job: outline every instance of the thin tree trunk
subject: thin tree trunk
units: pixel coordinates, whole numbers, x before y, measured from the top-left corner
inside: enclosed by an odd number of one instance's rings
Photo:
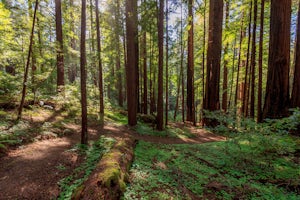
[[[250,108],[250,117],[254,119],[255,111],[255,79],[256,61],[256,32],[257,14],[257,0],[254,0],[254,19],[253,23],[252,40],[252,45],[251,62],[251,91]]]
[[[223,86],[222,103],[222,108],[224,112],[227,112],[228,93],[227,91],[228,83],[228,66],[227,66],[229,62],[228,61],[226,57],[226,56],[228,53],[228,46],[229,46],[228,42],[227,42],[224,49],[224,61],[223,82]],[[229,28],[229,0],[226,0],[225,11],[226,9],[225,26],[226,30],[230,29]]]
[[[96,11],[96,25],[97,43],[97,54],[99,65],[99,88],[100,100],[99,98],[100,104],[100,120],[103,124],[104,116],[104,102],[103,79],[103,69],[102,64],[101,47],[101,41],[100,28],[99,11],[99,5],[98,0],[95,1]]]
[[[257,113],[257,122],[262,122],[262,77],[263,59],[263,44],[264,26],[264,4],[265,6],[264,0],[261,0],[261,7],[260,30],[260,34],[259,51],[259,72],[258,89],[258,96]]]
[[[116,0],[117,7],[116,12],[116,25],[115,23],[116,29],[116,49],[117,53],[116,57],[116,61],[117,79],[118,99],[118,105],[121,107],[123,107],[123,97],[122,84],[122,80],[121,63],[121,57],[120,44],[120,40],[119,36],[120,32],[119,24],[120,18],[120,5],[119,0]]]
[[[159,4],[158,21],[157,25],[158,27],[158,48],[159,52],[158,61],[158,90],[157,109],[157,128],[159,131],[163,130],[163,58],[164,60],[163,51],[163,43],[164,37],[163,39],[164,30],[164,26],[163,28],[164,22],[164,0],[159,0]]]
[[[32,50],[33,43],[34,31],[35,26],[36,14],[38,7],[38,0],[36,0],[35,5],[33,18],[31,34],[30,35],[30,41],[28,53],[27,61],[25,69],[23,82],[22,95],[20,104],[18,110],[18,115],[17,120],[20,120],[22,116],[22,112],[25,100],[26,94],[27,85],[28,73],[29,69],[30,61]]]
[[[86,39],[86,0],[82,0],[82,4],[81,23],[81,33],[80,52],[80,62],[81,82],[81,107],[82,123],[81,140],[81,144],[87,144],[88,140],[87,123],[87,103],[86,84],[86,78],[87,74],[86,69],[86,43],[85,45]]]
[[[242,19],[240,31],[240,34],[239,49],[238,61],[237,68],[238,68],[237,71],[236,86],[235,95],[235,99],[234,103],[235,107],[239,106],[237,105],[237,101],[239,96],[238,94],[239,90],[239,85],[240,73],[241,63],[242,47],[242,42],[244,37],[243,24],[244,20],[243,22],[244,15],[242,13]]]
[[[144,84],[143,90],[144,88],[143,95],[143,102],[144,114],[147,114],[148,112],[148,96],[147,92],[148,89],[147,84],[148,80],[147,75],[147,38],[146,31],[144,31],[143,36],[143,70],[144,74],[143,79],[143,86]]]
[[[204,0],[204,9],[203,13],[204,11],[203,18],[203,43],[202,60],[202,96],[203,96],[202,100],[201,115],[202,115],[201,118],[202,120],[203,116],[204,104],[205,97],[204,93],[205,95],[205,59],[206,43],[206,7],[207,3],[206,0]]]
[[[271,2],[270,33],[269,58],[267,81],[267,85],[264,108],[263,113],[263,118],[279,118],[283,117],[288,116],[289,100],[289,78],[290,56],[290,42],[291,8],[291,0],[274,0]]]
[[[181,32],[180,36],[181,34],[180,44],[181,50],[180,67],[180,72],[182,76],[181,78],[181,82],[182,92],[181,91],[182,97],[182,120],[184,124],[185,120],[185,96],[184,81],[183,64],[184,51],[183,46],[183,11],[182,7],[183,7],[181,4]]]
[[[250,5],[249,15],[248,32],[248,36],[247,51],[246,66],[245,79],[244,77],[245,86],[243,92],[242,110],[244,117],[248,117],[248,100],[249,92],[248,94],[249,86],[248,80],[249,70],[249,63],[250,51],[251,33],[252,14],[252,0],[251,0]]]
[[[57,53],[57,91],[60,92],[63,90],[64,82],[64,63],[63,46],[63,42],[62,23],[61,2],[61,0],[55,0],[55,9],[56,27],[56,35],[57,45],[56,49]]]
[[[168,65],[168,61],[169,57],[168,52],[168,44],[169,40],[168,31],[168,0],[166,0],[166,70],[165,68],[166,72],[166,89],[165,93],[166,91],[165,108],[165,124],[167,127],[168,121],[168,115],[169,99],[169,86],[168,81],[169,83],[169,74],[168,69],[169,71]]]

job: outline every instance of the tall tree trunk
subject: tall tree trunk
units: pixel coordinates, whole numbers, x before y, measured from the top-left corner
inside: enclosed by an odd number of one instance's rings
[[[187,70],[187,121],[193,122],[194,126],[195,124],[195,117],[194,92],[194,41],[193,36],[194,32],[193,13],[193,0],[189,0],[188,3],[188,28],[189,26],[188,35],[188,56],[187,65],[188,63]]]
[[[81,33],[80,52],[80,62],[81,82],[81,107],[82,123],[81,140],[81,144],[87,144],[88,140],[87,123],[87,103],[86,84],[86,78],[87,74],[86,69],[86,43],[85,45],[86,39],[86,0],[82,0],[82,4],[81,23]]]
[[[295,64],[294,77],[292,93],[291,100],[291,107],[293,108],[300,107],[300,3],[299,1],[298,15],[297,34],[296,45],[295,60]]]
[[[99,5],[98,0],[95,1],[96,11],[96,25],[97,43],[97,53],[99,68],[99,88],[100,100],[99,98],[100,104],[100,121],[103,122],[104,116],[104,102],[103,79],[103,69],[102,64],[101,47],[101,41],[100,28],[99,11]]]
[[[148,80],[147,75],[147,36],[146,31],[144,31],[143,36],[143,74],[144,72],[143,81],[143,113],[146,114],[148,113],[148,93],[147,95],[148,89],[147,84]]]
[[[119,0],[116,0],[117,7],[116,10],[116,20],[115,18],[116,24],[115,23],[116,29],[116,49],[117,53],[116,57],[116,61],[117,79],[118,99],[118,105],[121,107],[123,107],[123,97],[122,84],[122,80],[121,63],[121,55],[120,44],[120,40],[119,35],[121,31],[119,26],[120,18],[120,4]]]
[[[93,7],[93,0],[90,0],[90,34],[91,46],[90,50],[91,58],[91,77],[92,75],[94,85],[97,86],[97,82],[96,67],[95,52],[94,29],[94,24]]]
[[[57,44],[56,48],[57,54],[57,91],[60,92],[63,90],[64,82],[64,63],[63,46],[63,42],[62,23],[61,2],[61,0],[55,0],[55,10],[56,28],[56,36]]]
[[[242,112],[245,117],[248,117],[248,110],[249,86],[248,78],[249,72],[249,63],[250,51],[251,33],[252,14],[252,0],[250,2],[249,18],[248,29],[248,37],[247,50],[246,67],[245,65],[246,69],[244,80],[244,86],[243,95],[242,108]]]
[[[242,19],[240,20],[242,20],[241,24],[240,33],[239,50],[238,59],[237,69],[238,67],[237,72],[236,82],[235,99],[234,103],[235,107],[239,106],[237,104],[237,102],[239,95],[238,96],[239,92],[239,88],[240,84],[239,86],[240,74],[241,63],[242,49],[242,44],[244,37],[243,24],[244,20],[243,17],[244,19],[244,14],[242,14]]]
[[[76,46],[75,31],[74,13],[73,9],[74,5],[74,0],[70,0],[70,7],[71,11],[70,12],[71,25],[71,30],[73,34],[72,35],[70,39],[70,46],[72,50],[76,50]],[[77,74],[77,64],[74,62],[75,58],[75,57],[73,53],[71,53],[71,61],[68,72],[68,78],[70,83],[73,83],[75,81]]]
[[[209,27],[209,34],[207,54],[207,76],[206,81],[205,96],[204,109],[210,111],[219,110],[220,106],[219,97],[220,71],[221,52],[222,34],[223,9],[223,0],[210,0]],[[208,118],[204,118],[204,124],[214,126],[218,123],[214,120],[209,120]]]
[[[128,119],[128,123],[131,127],[137,124],[137,109],[138,101],[137,103],[138,95],[137,91],[138,77],[137,78],[138,70],[136,59],[138,57],[137,52],[136,39],[137,41],[137,33],[136,28],[137,24],[136,18],[137,12],[136,7],[137,9],[137,1],[135,0],[126,0],[126,19],[127,51],[127,64],[126,68],[127,90],[127,95]]]
[[[184,93],[185,94],[184,84],[185,80],[184,82],[183,64],[184,53],[183,42],[183,6],[181,3],[181,23],[180,44],[181,51],[180,66],[180,72],[182,76],[181,78],[181,82],[182,92],[181,90],[182,98],[182,118],[183,124],[185,121],[185,97]]]
[[[231,84],[230,88],[230,92],[228,105],[228,109],[231,109],[233,92],[234,75],[235,73],[235,66],[236,52],[236,48],[237,32],[236,34],[233,46],[233,51],[232,66]]]
[[[166,91],[165,108],[165,124],[167,127],[168,121],[168,115],[169,99],[169,83],[168,85],[169,79],[169,74],[168,69],[169,71],[168,64],[168,60],[169,58],[168,51],[169,53],[168,48],[168,44],[169,40],[168,29],[168,0],[166,0],[166,70],[165,68],[166,72],[166,89],[165,93]]]
[[[28,53],[27,61],[25,69],[23,82],[22,95],[21,101],[18,110],[18,115],[17,120],[20,120],[22,115],[22,112],[25,100],[26,94],[27,85],[28,73],[29,69],[30,61],[32,50],[33,43],[34,31],[36,18],[36,14],[38,7],[38,0],[36,0],[35,5],[33,19],[32,24],[32,28],[30,36],[30,41]]]
[[[260,33],[259,50],[259,72],[258,89],[258,95],[257,112],[257,122],[262,122],[262,78],[263,60],[263,44],[264,26],[264,10],[265,0],[261,0],[261,8],[260,25]]]
[[[164,37],[163,39],[164,31],[164,26],[163,28],[164,22],[164,0],[159,0],[159,4],[158,21],[157,26],[158,24],[158,47],[159,51],[158,64],[158,90],[157,109],[157,129],[161,131],[162,129],[163,131],[163,57],[164,59],[163,50],[163,43]]]
[[[227,58],[226,57],[227,53],[228,55],[228,48],[229,44],[227,40],[224,50],[224,61],[223,82],[223,86],[222,103],[222,108],[225,113],[227,110],[228,94],[227,90],[228,86],[228,63],[229,63]],[[226,0],[225,11],[226,9],[225,26],[226,30],[230,29],[229,28],[229,0]]]
[[[257,23],[257,0],[254,0],[254,18],[253,22],[252,39],[252,45],[251,62],[251,91],[250,108],[250,117],[254,119],[255,111],[255,81],[256,63],[256,31]]]
[[[206,12],[207,0],[204,0],[203,23],[203,43],[202,60],[202,96],[203,96],[202,100],[201,115],[201,120],[203,117],[203,113],[205,97],[205,59],[206,43]]]
[[[273,0],[271,3],[270,32],[269,59],[268,67],[267,84],[265,100],[264,108],[263,113],[263,118],[279,118],[283,117],[288,116],[289,98],[289,77],[290,55],[290,36],[291,14],[291,0]]]

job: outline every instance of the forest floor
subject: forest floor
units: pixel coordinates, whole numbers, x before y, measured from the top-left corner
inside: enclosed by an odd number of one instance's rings
[[[85,155],[79,153],[75,150],[80,142],[80,127],[76,121],[68,119],[60,110],[53,111],[37,108],[37,110],[25,112],[23,120],[16,124],[4,121],[0,126],[1,136],[6,135],[2,138],[2,150],[5,149],[5,155],[2,154],[0,161],[0,199],[56,199],[59,195],[61,191],[58,183],[64,178],[70,176],[86,159]],[[107,121],[103,127],[93,123],[89,129],[89,140],[95,141],[102,136],[111,137],[118,141],[129,137],[139,141],[149,142],[155,144],[199,144],[207,142],[222,141],[226,139],[201,129],[196,129],[191,126],[178,123],[169,125],[179,130],[185,128],[189,132],[190,136],[181,135],[174,137],[167,137],[159,135],[147,134],[147,130],[151,132],[151,128],[144,130],[138,129],[144,127],[137,127],[137,130],[133,130],[125,125]],[[141,131],[145,133],[137,133]]]

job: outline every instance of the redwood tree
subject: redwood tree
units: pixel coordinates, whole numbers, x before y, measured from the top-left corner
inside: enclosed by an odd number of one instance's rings
[[[194,96],[194,43],[193,39],[194,41],[193,33],[194,35],[193,10],[193,0],[189,0],[188,3],[188,28],[189,26],[188,35],[188,47],[187,74],[187,121],[192,121],[195,125],[195,115]]]
[[[258,95],[257,112],[257,122],[261,122],[262,120],[262,75],[263,57],[263,42],[264,24],[264,0],[261,0],[261,7],[260,24],[260,33],[259,50],[259,67],[258,90]]]
[[[209,24],[209,30],[207,56],[207,68],[206,85],[205,92],[204,109],[210,111],[219,110],[220,106],[219,97],[220,70],[221,53],[222,33],[223,9],[223,0],[210,0]],[[209,125],[213,125],[217,123],[204,117],[204,124]]]
[[[158,21],[157,25],[158,27],[158,47],[159,51],[158,66],[158,89],[157,108],[157,128],[158,130],[162,130],[163,128],[163,56],[163,40],[164,40],[163,36],[163,32],[164,26],[163,28],[164,22],[164,0],[159,0],[159,4]]]
[[[82,123],[81,142],[83,144],[87,144],[88,139],[87,128],[87,103],[86,84],[86,75],[87,77],[86,68],[86,47],[85,43],[86,39],[86,0],[82,0],[81,27],[81,32],[80,51],[80,59],[81,85],[81,97]]]
[[[267,84],[265,100],[264,108],[263,113],[263,118],[277,118],[284,117],[288,115],[289,100],[289,76],[290,54],[290,36],[291,14],[291,0],[272,0],[271,3],[270,31],[269,57],[268,66]]]
[[[131,127],[137,124],[137,82],[137,64],[136,59],[138,55],[137,54],[137,46],[135,41],[137,38],[137,32],[135,28],[137,23],[135,15],[137,15],[137,1],[135,0],[126,0],[126,29],[127,57],[126,74],[127,86],[127,96],[128,118],[128,123]]]
[[[57,44],[56,48],[57,54],[57,91],[60,92],[62,88],[60,87],[64,86],[64,65],[63,46],[63,42],[62,23],[61,2],[61,0],[55,0],[55,10],[56,28],[56,36]]]
[[[99,9],[98,0],[95,1],[96,11],[96,22],[97,46],[97,54],[99,66],[99,84],[100,102],[100,120],[103,121],[104,113],[104,106],[103,83],[103,75],[101,51],[101,43],[100,28],[99,13]]]
[[[300,1],[299,3],[298,18],[297,31],[296,48],[295,61],[295,65],[294,78],[292,94],[291,101],[291,108],[300,107]]]
[[[27,85],[28,73],[29,69],[30,61],[32,50],[34,34],[35,24],[36,18],[36,14],[38,7],[39,2],[40,1],[36,0],[35,5],[33,18],[32,23],[32,27],[30,37],[30,41],[28,53],[26,65],[25,69],[23,82],[22,95],[20,104],[18,109],[18,113],[17,120],[21,119],[23,107],[24,105],[26,95]]]

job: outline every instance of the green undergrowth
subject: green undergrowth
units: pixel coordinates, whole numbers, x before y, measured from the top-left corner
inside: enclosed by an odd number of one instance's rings
[[[250,135],[243,135],[227,141],[202,144],[161,145],[140,141],[135,150],[135,160],[131,169],[131,180],[125,193],[125,199],[193,199],[197,198],[206,199],[292,199],[300,199],[300,140],[286,135],[273,134],[271,135],[254,134]]]
[[[61,190],[60,194],[58,199],[71,199],[74,191],[79,188],[82,184],[89,176],[95,168],[97,164],[97,163],[105,153],[109,151],[115,142],[115,140],[111,138],[109,138],[101,137],[98,141],[94,142],[91,147],[89,147],[81,145],[76,146],[74,150],[78,150],[86,155],[86,159],[85,160],[80,166],[76,168],[70,176],[64,178],[58,182],[58,184]]]
[[[140,121],[134,129],[136,132],[142,135],[149,135],[162,137],[181,138],[181,139],[188,138],[192,138],[196,136],[190,132],[189,129],[185,128],[182,129],[173,127],[167,127],[162,131],[157,131],[155,127],[152,127],[147,124],[141,122]]]
[[[118,110],[110,109],[106,109],[105,112],[105,121],[107,121],[113,123],[117,125],[124,125],[128,123],[128,120],[127,115],[125,115]]]

